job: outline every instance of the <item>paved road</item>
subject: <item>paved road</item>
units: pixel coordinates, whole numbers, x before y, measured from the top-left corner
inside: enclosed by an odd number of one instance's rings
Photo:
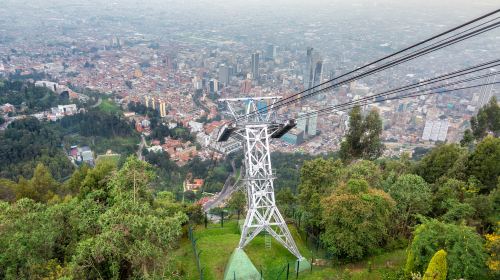
[[[97,103],[91,106],[91,108],[95,108],[99,106],[102,102],[102,98],[100,97],[99,96]]]
[[[204,211],[207,212],[211,209],[216,207],[226,199],[230,196],[235,189],[236,185],[239,180],[239,178],[237,178],[236,182],[233,182],[232,178],[236,177],[237,169],[236,171],[234,160],[232,160],[231,162],[232,170],[233,168],[232,173],[228,176],[222,189],[218,194],[214,196],[214,198],[203,205]],[[241,176],[241,171],[240,173],[240,178]]]

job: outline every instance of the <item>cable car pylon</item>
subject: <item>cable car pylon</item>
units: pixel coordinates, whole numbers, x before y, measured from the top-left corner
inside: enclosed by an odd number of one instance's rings
[[[219,101],[225,102],[235,121],[229,126],[222,126],[218,134],[217,141],[225,141],[230,137],[234,137],[242,142],[244,149],[244,158],[245,170],[244,183],[246,188],[248,209],[238,247],[241,249],[248,245],[260,232],[265,231],[292,253],[300,263],[304,262],[300,270],[306,267],[307,260],[301,255],[284,219],[276,205],[273,181],[276,177],[273,173],[271,162],[271,153],[269,145],[270,138],[280,138],[296,125],[295,120],[291,119],[278,121],[273,105],[282,97],[276,95],[271,97],[233,98],[229,99],[220,99]],[[267,110],[258,110],[261,104],[269,104]],[[243,113],[238,113],[236,109],[236,105],[244,107]],[[252,112],[259,112],[256,114],[249,114]]]

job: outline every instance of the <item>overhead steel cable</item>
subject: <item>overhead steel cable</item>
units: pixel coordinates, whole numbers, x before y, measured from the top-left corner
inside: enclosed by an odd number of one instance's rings
[[[459,37],[454,39],[449,42],[442,43],[435,47],[428,49],[423,49],[414,54],[413,55],[394,60],[382,66],[373,69],[356,76],[347,79],[342,81],[311,92],[304,95],[280,104],[275,105],[273,109],[278,109],[289,104],[294,103],[298,101],[312,96],[320,93],[349,83],[362,78],[372,75],[376,73],[384,70],[412,60],[427,54],[438,50],[457,43],[464,40],[471,38],[496,28],[500,27],[500,21],[465,35]],[[251,112],[249,116],[256,113],[264,109],[263,108]]]
[[[371,75],[375,73],[408,61],[429,53],[457,43],[470,38],[499,27],[500,22],[496,22],[485,26],[483,25],[498,20],[499,17],[494,18],[441,40],[430,45],[422,48],[397,59],[391,61],[381,66],[375,67],[374,65],[378,63],[406,52],[414,48],[425,44],[445,35],[458,30],[464,27],[477,22],[498,13],[500,9],[494,11],[453,28],[401,50],[392,54],[376,60],[368,64],[343,74],[338,77],[327,81],[283,99],[274,104],[274,110],[312,95],[342,84]],[[335,84],[327,86],[327,85],[334,81],[360,71],[371,66],[376,68],[365,72],[351,78]],[[245,116],[239,117],[241,118],[267,110],[269,106],[265,106],[249,113]],[[317,87],[322,89],[314,91]],[[303,96],[301,95],[308,92],[311,92]],[[480,26],[484,26],[484,27],[478,29]],[[322,86],[326,86],[326,88],[321,88]],[[299,97],[292,100],[291,99],[295,97]]]
[[[495,60],[491,61],[456,71],[415,83],[386,91],[376,94],[363,97],[361,99],[350,101],[346,103],[338,105],[336,106],[345,105],[361,101],[373,99],[378,97],[392,94],[405,91],[427,85],[448,80],[462,76],[489,69],[493,67],[500,66],[500,58]],[[309,116],[315,112],[303,114],[300,118]],[[498,73],[491,73],[491,75],[495,75]],[[490,77],[490,74],[486,75]]]
[[[337,110],[338,111],[346,111],[350,109],[354,108],[358,106],[363,106],[381,102],[394,100],[398,100],[407,98],[418,97],[428,95],[437,94],[441,94],[456,91],[469,89],[476,88],[484,86],[488,86],[493,85],[500,84],[500,80],[496,82],[484,83],[476,85],[469,86],[451,89],[438,92],[427,92],[428,90],[417,91],[407,95],[393,97],[384,99],[379,101],[368,103],[357,104],[353,104],[345,108],[337,109],[332,109],[331,111]],[[332,112],[326,112],[326,111],[317,115],[321,116],[329,114]]]
[[[337,105],[332,106],[302,115],[296,120],[306,118],[319,112],[333,110],[344,107],[352,105],[356,106],[360,104],[366,105],[374,103],[380,103],[386,100],[375,100],[380,97],[384,97],[396,93],[394,92],[384,92],[379,94],[375,95],[368,96],[358,100],[352,101]],[[498,73],[490,73],[468,78],[450,83],[430,88],[421,89],[415,92],[420,92],[433,90],[451,86],[480,79],[484,78],[488,78],[497,74]],[[401,92],[410,89],[418,88],[419,86],[398,91]],[[362,103],[364,102],[373,102],[371,103]],[[406,96],[405,94],[401,96]]]
[[[478,85],[436,92],[432,92],[435,90],[445,88],[451,86],[465,83],[491,77],[496,75],[498,73],[494,72],[471,77],[450,83],[437,86],[436,87],[426,88],[415,91],[397,96],[377,100],[377,98],[382,97],[386,97],[396,92],[384,92],[379,94],[368,96],[365,98],[337,105],[332,106],[309,113],[305,115],[299,116],[296,120],[307,118],[314,115],[324,115],[325,112],[329,113],[336,110],[341,111],[345,111],[346,109],[350,109],[357,106],[363,106],[386,101],[413,97],[417,93],[427,92],[421,95],[426,95],[446,92],[461,89],[471,88],[478,87]],[[500,82],[494,82],[492,83],[485,83],[480,85],[492,85]],[[405,89],[400,91],[405,91],[409,89]],[[415,96],[421,96],[420,94]]]

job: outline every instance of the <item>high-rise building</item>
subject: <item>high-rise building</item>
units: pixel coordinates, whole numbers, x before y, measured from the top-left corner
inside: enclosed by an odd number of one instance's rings
[[[225,64],[221,64],[219,67],[219,81],[226,86],[229,84],[230,76],[229,69]]]
[[[297,126],[296,127],[297,129],[304,132],[304,135],[306,135],[310,137],[315,136],[317,132],[317,121],[318,117],[317,113],[312,114],[311,112],[302,112],[298,114]],[[306,117],[302,117],[307,114],[309,115]]]
[[[323,62],[322,60],[318,60],[317,62],[316,60],[315,66],[313,80],[313,86],[316,86],[320,84],[322,79],[323,67]]]
[[[161,100],[160,103],[160,116],[162,117],[166,117],[167,114],[165,101]]]
[[[304,86],[306,89],[311,88],[320,84],[322,79],[323,71],[323,62],[321,58],[320,60],[319,53],[315,52],[313,48],[309,47],[306,53],[306,67],[304,73]]]
[[[154,98],[152,98],[152,107],[155,111],[156,109],[156,99]]]
[[[216,79],[211,79],[209,83],[209,91],[211,95],[212,95],[218,92],[218,80]]]
[[[272,44],[268,44],[266,51],[266,60],[274,60],[277,54],[277,46],[276,46]]]
[[[318,114],[316,113],[312,114],[308,117],[308,123],[307,132],[308,136],[315,136],[317,132],[317,122]]]
[[[251,65],[252,78],[255,80],[258,80],[259,78],[259,52],[258,54],[257,52],[252,54]]]
[[[200,78],[196,76],[192,79],[193,87],[195,90],[199,90],[203,88],[202,79],[200,79]]]
[[[251,84],[252,86],[251,80],[246,79],[241,82],[240,91],[242,94],[246,94],[250,93],[251,89]]]
[[[298,130],[306,131],[307,125],[307,118],[302,118],[300,117],[306,114],[302,112],[298,114],[297,126],[296,126]]]
[[[312,85],[312,81],[310,78],[313,74],[312,68],[313,62],[313,54],[314,50],[312,47],[308,47],[306,53],[306,67],[304,73],[304,86],[306,89],[311,87]]]
[[[477,109],[478,109],[484,106],[489,102],[493,95],[493,91],[494,85],[490,83],[494,83],[496,79],[496,75],[494,75],[492,76],[487,77],[485,82],[488,83],[488,84],[480,88],[479,97],[477,104]]]

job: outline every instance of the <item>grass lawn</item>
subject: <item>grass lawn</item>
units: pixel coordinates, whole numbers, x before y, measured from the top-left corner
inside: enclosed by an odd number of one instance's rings
[[[197,247],[201,252],[200,259],[201,265],[204,269],[204,279],[223,279],[226,264],[231,254],[238,244],[240,235],[236,221],[225,222],[224,228],[218,228],[218,225],[210,225],[208,230],[199,225],[194,231],[194,235],[197,240]],[[396,271],[404,265],[405,257],[405,250],[401,249],[375,256],[361,262],[342,265],[313,266],[312,272],[308,271],[299,274],[299,279],[363,279],[374,280],[383,279],[384,274]],[[295,257],[273,239],[270,250],[265,248],[265,239],[264,235],[259,235],[246,247],[245,251],[257,269],[262,272],[264,279],[286,279],[286,265],[290,263],[290,279],[295,279],[294,267]],[[180,248],[174,252],[173,260],[181,267],[184,274],[184,279],[199,279],[193,250],[190,242],[186,236],[181,240]],[[307,248],[304,241],[300,237],[294,226],[288,226],[304,258],[311,260],[311,253]]]
[[[121,112],[121,109],[113,102],[109,100],[105,100],[103,99],[101,104],[98,107],[101,111],[115,114]]]

